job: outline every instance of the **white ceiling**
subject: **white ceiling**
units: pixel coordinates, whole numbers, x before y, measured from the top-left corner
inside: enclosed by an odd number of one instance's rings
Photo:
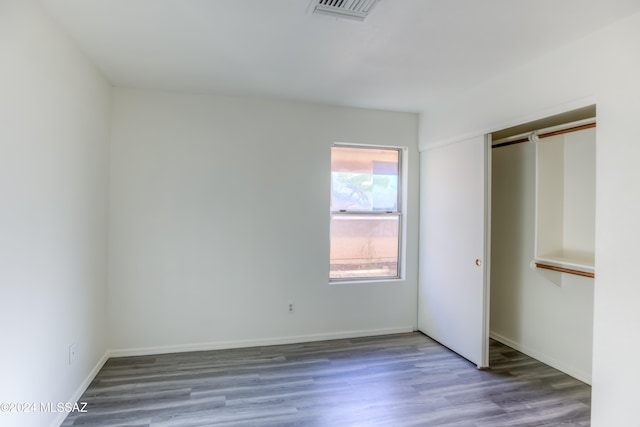
[[[583,36],[640,10],[639,0],[382,0],[363,23],[310,14],[310,0],[40,0],[46,9],[114,85],[121,86],[214,93],[256,95],[334,104],[403,111],[418,111],[440,98],[468,88],[509,68],[519,65],[544,52]]]

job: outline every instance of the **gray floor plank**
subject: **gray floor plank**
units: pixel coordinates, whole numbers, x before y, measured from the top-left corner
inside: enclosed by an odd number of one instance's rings
[[[263,347],[109,359],[79,401],[87,403],[87,413],[70,413],[62,426],[141,427],[254,426],[388,426],[489,427],[512,426],[590,426],[591,387],[495,341],[491,342],[491,371],[479,371],[470,363],[420,333]]]

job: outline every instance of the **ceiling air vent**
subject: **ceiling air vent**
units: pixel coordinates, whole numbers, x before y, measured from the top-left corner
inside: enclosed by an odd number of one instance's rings
[[[337,18],[342,18],[363,21],[369,14],[380,0],[312,0],[312,4],[313,8],[312,13],[325,15]]]

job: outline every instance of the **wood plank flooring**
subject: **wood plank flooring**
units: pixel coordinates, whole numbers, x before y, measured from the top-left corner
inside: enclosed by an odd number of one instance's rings
[[[590,405],[591,387],[495,341],[491,343],[491,371],[479,371],[470,363],[420,333],[405,334],[277,346],[109,359],[79,401],[87,403],[87,413],[70,413],[62,426],[138,427],[253,426],[431,426],[446,427],[459,426],[482,427],[519,426],[590,426]]]

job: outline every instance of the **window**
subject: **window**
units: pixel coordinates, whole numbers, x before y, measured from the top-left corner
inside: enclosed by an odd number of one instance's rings
[[[337,145],[331,148],[331,190],[330,259],[330,281],[337,281],[368,279],[394,279],[400,277],[400,246],[401,240],[400,181],[401,149],[363,147]]]

